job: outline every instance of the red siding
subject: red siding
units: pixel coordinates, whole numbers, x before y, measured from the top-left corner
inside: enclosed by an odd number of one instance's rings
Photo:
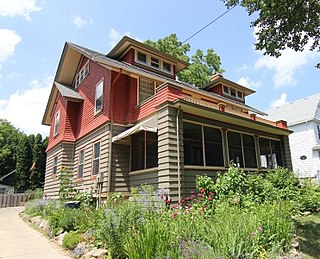
[[[77,89],[80,94],[84,99],[83,104],[79,108],[77,128],[77,139],[83,136],[104,123],[109,120],[109,97],[111,77],[111,71],[94,62],[90,61],[90,71],[88,75],[80,85]],[[101,112],[95,115],[94,113],[95,109],[95,95],[96,85],[102,80],[104,81],[103,102],[103,107]]]
[[[213,92],[221,96],[223,95],[222,88],[222,84],[220,84],[210,89],[209,91]]]
[[[65,99],[59,94],[57,98],[57,101],[54,109],[52,114],[49,139],[47,150],[49,150],[54,146],[63,140],[65,125],[66,112],[66,108],[67,104]],[[54,131],[55,117],[56,113],[59,109],[60,111],[60,117],[59,130],[57,135],[53,137]]]
[[[130,49],[121,59],[121,60],[131,64],[134,64],[134,59],[135,61],[134,56],[134,49]]]

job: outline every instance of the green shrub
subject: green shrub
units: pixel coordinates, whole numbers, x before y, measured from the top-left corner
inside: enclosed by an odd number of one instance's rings
[[[64,237],[62,241],[62,247],[69,250],[74,249],[81,240],[81,235],[79,233],[73,232],[68,232]]]
[[[69,232],[77,230],[78,226],[78,224],[82,221],[85,216],[85,215],[82,210],[72,209],[58,208],[60,209],[57,209],[48,217],[49,221],[49,225],[51,230],[54,235],[60,230]]]
[[[94,202],[93,195],[91,193],[87,192],[80,192],[75,195],[75,200],[80,202],[82,208],[83,207],[89,207],[93,205],[93,200]]]
[[[43,189],[41,188],[37,188],[33,190],[27,190],[25,193],[25,200],[27,201],[35,199],[42,199],[43,195]]]

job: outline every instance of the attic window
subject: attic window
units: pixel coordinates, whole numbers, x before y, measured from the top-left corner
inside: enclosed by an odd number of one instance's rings
[[[242,91],[238,90],[237,90],[234,88],[227,86],[223,86],[223,94],[226,95],[231,96],[231,97],[239,99],[244,100],[244,93]]]
[[[159,70],[166,73],[173,74],[173,66],[172,64],[157,57],[149,54],[138,51],[136,51],[135,61],[138,63],[151,67],[151,68]]]
[[[77,87],[86,77],[89,73],[89,62],[87,62],[81,69],[76,76],[75,87]]]
[[[160,67],[160,60],[154,57],[151,57],[151,66],[156,68],[159,69]]]
[[[137,58],[138,62],[140,62],[146,64],[147,64],[147,58],[146,54],[139,52],[138,51]]]
[[[171,64],[167,63],[168,62],[163,62],[163,71],[168,73],[172,73],[172,68]]]

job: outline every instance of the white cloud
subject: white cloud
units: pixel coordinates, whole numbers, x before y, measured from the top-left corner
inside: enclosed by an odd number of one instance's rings
[[[78,15],[74,15],[76,16],[72,16],[72,20],[74,25],[78,27],[80,29],[85,26],[89,24],[90,23],[92,23],[92,20],[88,21],[83,19]]]
[[[31,13],[36,11],[40,11],[41,9],[40,7],[36,5],[36,0],[1,0],[0,3],[0,16],[7,16],[11,17],[16,16],[24,16],[27,20],[31,20],[30,15]]]
[[[249,78],[247,77],[241,77],[238,81],[237,83],[244,86],[249,88],[256,89],[260,86],[261,82],[259,81],[255,82]]]
[[[287,99],[287,95],[286,93],[282,93],[280,97],[277,99],[272,101],[270,107],[271,108],[275,108],[282,105],[287,103],[286,97]]]
[[[0,99],[0,118],[4,118],[11,122],[14,126],[18,128],[28,134],[34,133],[32,134],[40,133],[44,136],[48,135],[50,130],[48,126],[41,125],[41,123],[44,112],[51,88],[52,81],[53,77],[47,77],[42,83],[37,80],[30,81],[30,88],[22,91],[18,91],[10,96],[8,99]]]
[[[8,57],[14,54],[16,45],[21,41],[21,38],[15,31],[7,29],[0,29],[0,69],[1,67],[1,63],[2,63],[8,59]]]
[[[308,51],[311,45],[307,44],[304,51],[300,52],[296,52],[290,48],[286,49],[281,52],[281,56],[277,58],[263,55],[262,52],[258,51],[261,55],[255,63],[255,68],[266,68],[274,71],[275,73],[273,77],[274,85],[275,88],[278,88],[282,86],[288,86],[295,85],[297,82],[295,78],[295,74],[306,64],[316,57],[320,58],[320,53],[316,52]],[[260,29],[254,28],[254,37],[257,39],[255,33]]]
[[[132,37],[130,31],[126,31],[123,33],[122,33],[118,31],[113,28],[111,28],[108,35],[109,41],[110,46],[113,48],[118,42],[124,36]],[[135,36],[135,40],[142,42],[142,40],[136,37]]]

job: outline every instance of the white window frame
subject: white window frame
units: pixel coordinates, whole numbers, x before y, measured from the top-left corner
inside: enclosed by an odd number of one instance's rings
[[[80,70],[76,76],[75,85],[75,87],[78,87],[81,83],[86,77],[89,73],[89,60]]]
[[[53,157],[53,175],[57,175],[58,169],[58,156],[54,156],[56,157]]]
[[[94,113],[95,115],[99,113],[103,110],[103,99],[104,85],[104,81],[102,80],[96,85],[95,92],[95,111]],[[97,109],[97,102],[101,97],[101,105],[99,109]],[[100,93],[99,87],[101,87],[101,95]],[[100,95],[98,96],[97,96],[99,93]],[[99,90],[99,92],[97,91]]]
[[[77,178],[82,178],[83,178],[84,172],[84,167],[85,153],[85,149],[81,149],[79,152],[78,159],[78,169]],[[80,177],[80,172],[81,170],[81,174],[82,176]],[[83,156],[81,155],[82,153],[83,155]]]
[[[244,100],[244,92],[235,88],[224,85],[221,87],[223,88],[222,91],[224,95],[227,95],[233,98],[240,99],[240,100]],[[235,95],[233,95],[235,96],[231,95],[231,91],[235,91]],[[240,97],[239,98],[239,94],[240,92],[242,96]],[[227,93],[226,90],[226,89],[228,89]]]
[[[96,176],[99,175],[100,171],[100,164],[101,148],[101,142],[99,141],[97,141],[93,143],[92,150],[92,176]],[[96,145],[99,144],[99,156],[96,157],[95,150],[95,145]],[[98,162],[98,172],[94,173],[95,163],[97,160]]]
[[[320,141],[320,125],[318,123],[317,128],[318,138]]]
[[[139,50],[135,50],[135,62],[139,63],[140,64],[145,65],[152,68],[168,74],[173,75],[173,64],[170,62],[166,60],[164,60],[154,55],[149,54],[145,52]],[[139,60],[138,57],[139,53],[145,55],[146,57],[146,62]],[[152,65],[153,63],[152,58],[156,59],[160,62],[158,64],[159,66],[157,67]],[[170,71],[169,71],[166,69],[164,69],[164,63],[170,65]]]
[[[59,134],[60,119],[61,115],[60,108],[55,114],[54,130],[54,137]]]

